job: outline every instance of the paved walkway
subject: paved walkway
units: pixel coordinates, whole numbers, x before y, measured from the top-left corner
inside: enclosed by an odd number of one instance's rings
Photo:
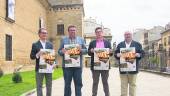
[[[145,72],[141,72],[138,74],[137,83],[137,96],[170,96],[170,79],[169,77],[165,77],[158,75]],[[110,75],[109,79],[110,89],[111,96],[120,96],[120,81],[118,69],[114,68],[113,67],[110,71]],[[83,96],[91,96],[92,80],[91,72],[90,69],[84,68],[83,71],[83,81],[84,87],[83,85],[82,92]],[[64,96],[63,93],[64,95],[63,89],[64,91],[64,85],[63,78],[61,78],[53,82],[53,85],[52,96]],[[98,94],[98,96],[105,96],[103,91],[103,87],[100,79]],[[72,83],[72,96],[75,96],[74,91],[74,86]],[[36,92],[35,94],[29,96],[36,96]],[[45,90],[44,91],[45,93]]]

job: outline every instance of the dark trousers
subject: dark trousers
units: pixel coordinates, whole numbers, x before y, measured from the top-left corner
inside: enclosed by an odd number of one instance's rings
[[[82,96],[81,89],[83,85],[82,82],[82,68],[63,68],[64,79],[65,83],[64,92],[64,96],[71,96],[71,85],[72,79],[73,79],[75,87],[75,96]]]
[[[43,96],[42,88],[43,84],[43,79],[45,76],[46,84],[46,96],[51,96],[52,86],[52,73],[40,73],[36,72],[36,78],[37,92],[37,96]]]
[[[98,86],[100,74],[101,74],[102,81],[103,85],[103,89],[104,89],[105,96],[110,96],[109,88],[108,81],[109,74],[109,70],[92,70],[93,83],[92,90],[92,96],[97,96]]]

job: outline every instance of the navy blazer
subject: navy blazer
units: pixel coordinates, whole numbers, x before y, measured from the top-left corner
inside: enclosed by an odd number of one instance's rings
[[[91,70],[94,70],[94,52],[93,54],[90,50],[93,48],[96,48],[96,40],[94,40],[90,42],[88,50],[88,55],[91,56]],[[104,47],[107,48],[111,49],[111,43],[108,41],[104,39]],[[109,67],[110,69],[110,65],[109,63]],[[112,55],[114,54],[109,54]]]
[[[36,54],[41,50],[39,49],[43,49],[43,47],[40,41],[38,41],[32,44],[31,54],[30,52],[30,57],[32,60],[36,59],[36,62],[35,71],[38,71],[39,67],[39,58],[36,58]],[[46,44],[45,49],[53,49],[53,47],[52,43],[51,43],[47,41]]]
[[[130,72],[127,73],[134,74],[138,73],[139,67],[139,61],[143,56],[144,58],[144,52],[142,48],[142,45],[138,42],[132,40],[130,47],[135,47],[136,54],[137,53],[141,54],[140,55],[140,57],[136,57],[136,71]],[[120,42],[117,47],[114,53],[115,58],[119,60],[119,64],[120,66],[120,59],[121,58],[117,57],[117,53],[120,53],[120,48],[126,48],[126,46],[125,41],[121,42]],[[128,72],[119,72],[121,73],[119,74],[124,74]],[[120,67],[119,66],[119,71],[120,71]]]

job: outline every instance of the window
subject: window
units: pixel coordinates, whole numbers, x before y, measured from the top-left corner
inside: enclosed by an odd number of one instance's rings
[[[168,36],[168,45],[170,45],[170,36]]]
[[[148,45],[148,40],[146,38],[144,41],[145,46],[146,45]]]
[[[144,38],[148,38],[148,33],[144,33]]]
[[[169,50],[169,55],[168,55],[170,58],[170,47]]]
[[[64,35],[64,24],[58,24],[57,27],[57,35]]]
[[[15,23],[15,0],[6,0],[6,20],[7,20],[13,23],[14,21]]]
[[[6,61],[11,61],[12,59],[12,36],[10,35],[6,35]]]
[[[166,38],[164,38],[164,46],[166,46]]]
[[[152,43],[152,49],[153,51],[155,47],[155,43]]]
[[[149,46],[147,46],[143,49],[145,50],[149,50]]]
[[[41,16],[39,19],[39,28],[45,28],[44,21],[44,20]]]

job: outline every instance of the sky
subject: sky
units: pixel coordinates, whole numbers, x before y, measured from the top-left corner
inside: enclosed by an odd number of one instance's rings
[[[110,28],[113,36],[113,41],[119,42],[123,40],[124,40],[123,33],[128,30],[132,32],[136,29],[138,28],[142,28],[149,29],[153,27],[154,26],[162,26],[164,27],[169,21],[170,23],[170,0],[84,0],[84,6],[85,14],[85,18],[87,18],[91,17],[96,19],[98,23],[102,23],[105,27]]]

